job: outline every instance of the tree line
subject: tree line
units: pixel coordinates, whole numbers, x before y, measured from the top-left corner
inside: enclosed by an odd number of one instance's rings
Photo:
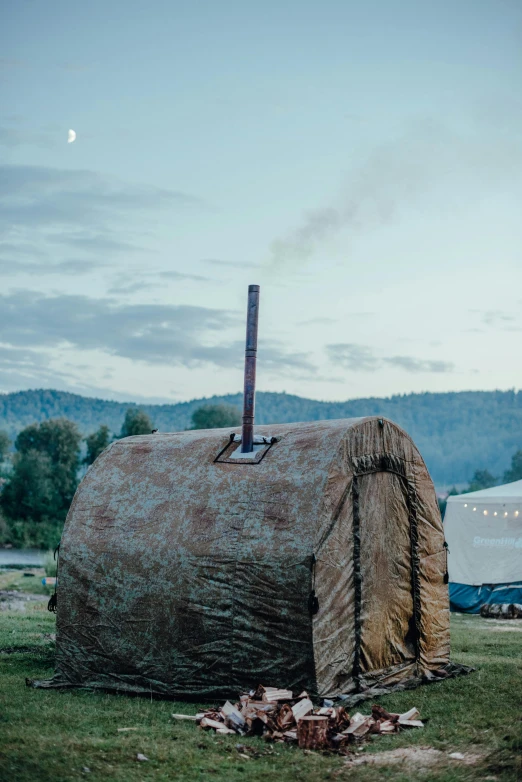
[[[148,413],[136,407],[127,409],[119,434],[112,434],[108,425],[102,425],[84,439],[75,423],[63,417],[31,424],[23,429],[16,437],[12,454],[10,440],[5,432],[0,432],[0,545],[10,544],[19,547],[53,548],[58,544],[65,519],[79,481],[86,470],[113,441],[130,436],[148,434],[156,431]],[[237,426],[241,421],[238,408],[222,405],[204,405],[193,412],[190,429],[205,429]]]
[[[449,486],[454,482],[461,491],[475,469],[483,464],[495,475],[501,475],[509,466],[510,457],[522,444],[520,437],[522,430],[522,391],[507,391],[431,393],[399,395],[386,398],[351,399],[337,402],[312,400],[285,393],[259,391],[256,395],[256,424],[269,424],[374,416],[386,418],[401,426],[412,438],[423,457],[435,483],[440,486]],[[13,441],[22,429],[35,422],[63,417],[75,422],[83,435],[93,432],[104,423],[114,432],[119,432],[127,409],[135,405],[82,396],[52,389],[38,389],[0,395],[0,430],[5,429]],[[139,408],[147,413],[161,431],[179,431],[191,426],[191,417],[195,410],[206,404],[224,404],[242,408],[242,395],[239,393],[170,404],[140,404]],[[349,393],[349,388],[339,387],[340,394]]]
[[[42,548],[54,547],[59,541],[64,521],[79,481],[86,470],[111,443],[118,439],[135,435],[149,434],[155,430],[150,416],[139,407],[127,408],[119,434],[112,434],[109,426],[103,424],[95,431],[83,438],[76,424],[64,417],[27,425],[16,437],[12,454],[10,440],[6,433],[0,431],[0,545],[10,544],[18,547],[31,546]],[[192,412],[190,429],[207,429],[239,426],[241,420],[239,410],[234,406],[219,403],[201,405]],[[496,485],[501,479],[492,475],[486,468],[475,471],[466,491],[475,491]],[[522,479],[522,448],[512,456],[511,466],[502,476],[503,484]],[[441,512],[445,511],[446,499],[438,499]],[[447,496],[460,493],[453,487]]]
[[[522,480],[522,449],[519,449],[512,457],[510,468],[504,472],[502,478],[493,476],[487,469],[480,469],[476,470],[467,488],[462,493],[472,492],[490,488],[500,484],[504,484]],[[458,495],[459,492],[454,485],[449,491],[445,498],[439,498],[439,506],[443,515],[445,511],[448,497]]]

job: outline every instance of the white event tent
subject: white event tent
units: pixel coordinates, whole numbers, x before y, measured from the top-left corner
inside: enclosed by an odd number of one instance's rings
[[[478,613],[482,605],[488,603],[505,604],[522,602],[522,480],[474,492],[449,497],[444,520],[445,536],[449,551],[448,568],[450,587],[450,598],[452,610]]]

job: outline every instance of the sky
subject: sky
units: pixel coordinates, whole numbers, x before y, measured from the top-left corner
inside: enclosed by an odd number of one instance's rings
[[[239,391],[242,387],[247,286],[261,285],[257,388],[328,400],[407,393],[522,388],[522,3],[518,0],[218,0],[88,0],[17,0],[0,2],[0,393],[33,388],[53,388],[118,400],[178,401]],[[76,142],[67,144],[68,128],[76,130]]]

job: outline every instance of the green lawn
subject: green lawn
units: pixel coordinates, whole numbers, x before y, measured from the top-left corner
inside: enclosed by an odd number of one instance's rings
[[[201,730],[192,723],[173,722],[171,712],[195,713],[196,705],[84,692],[34,690],[25,686],[25,678],[44,678],[52,676],[54,647],[54,616],[46,611],[46,603],[27,602],[25,610],[0,611],[0,778],[20,782],[59,782],[87,777],[92,782],[110,779],[131,782],[145,780],[228,780],[315,782],[319,780],[401,780],[452,781],[469,780],[522,780],[522,622],[491,623],[478,617],[452,617],[452,658],[478,668],[474,674],[379,699],[383,706],[392,711],[404,711],[416,705],[427,722],[425,729],[378,738],[366,745],[361,755],[414,745],[443,750],[442,761],[428,770],[405,766],[348,766],[344,758],[333,755],[305,754],[296,747],[266,743],[262,740],[217,736]],[[0,590],[42,591],[40,570],[37,578],[0,571]],[[476,760],[471,766],[447,757],[450,752],[474,753]],[[249,759],[241,758],[238,743],[248,746]],[[149,762],[137,762],[136,753],[147,755]],[[136,728],[120,733],[117,728]]]

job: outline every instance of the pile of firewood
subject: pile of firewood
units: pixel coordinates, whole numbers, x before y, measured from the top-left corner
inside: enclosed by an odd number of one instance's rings
[[[403,714],[389,713],[377,704],[372,706],[371,715],[355,714],[351,717],[343,706],[334,706],[333,701],[325,701],[323,707],[315,709],[307,693],[303,692],[295,699],[291,690],[259,686],[256,690],[240,696],[239,702],[233,704],[228,701],[219,709],[206,711],[193,716],[173,714],[174,719],[193,719],[202,729],[213,730],[220,735],[237,734],[244,736],[260,736],[276,742],[295,742],[303,749],[332,749],[341,751],[350,743],[358,742],[371,735],[396,733],[405,728],[424,727],[416,707]]]

